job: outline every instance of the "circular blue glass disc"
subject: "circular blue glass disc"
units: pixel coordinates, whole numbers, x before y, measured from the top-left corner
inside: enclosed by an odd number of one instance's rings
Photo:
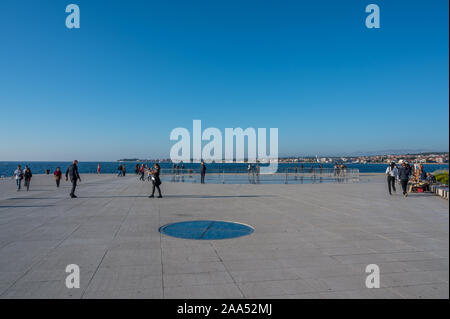
[[[254,229],[247,225],[239,223],[223,221],[203,220],[199,220],[195,221],[187,221],[170,224],[160,227],[159,231],[163,234],[174,237],[187,239],[204,240],[213,240],[233,238],[244,236],[253,233]]]

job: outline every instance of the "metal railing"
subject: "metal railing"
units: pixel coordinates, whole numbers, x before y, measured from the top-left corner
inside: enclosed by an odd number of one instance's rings
[[[205,183],[240,184],[284,184],[320,183],[324,182],[347,183],[352,183],[359,182],[359,169],[343,169],[337,170],[330,168],[310,168],[302,170],[291,168],[278,168],[278,172],[271,174],[260,174],[257,169],[245,170],[247,169],[234,169],[229,168],[225,169],[207,169],[205,176]],[[161,169],[160,176],[163,181],[175,182],[200,183],[201,179],[201,174],[200,169]]]
[[[310,168],[300,169],[279,167],[276,173],[270,174],[260,174],[256,168],[249,170],[241,168],[236,168],[228,167],[225,169],[221,168],[217,169],[213,168],[207,168],[205,176],[205,183],[220,184],[286,184],[331,183],[352,183],[359,182],[359,169],[346,169],[336,170],[332,168]],[[197,183],[201,183],[201,173],[200,168],[178,169],[165,168],[160,170],[160,176],[163,181],[170,182]],[[1,176],[0,182],[4,182],[11,181],[12,176]],[[141,175],[129,170],[125,176],[136,176],[140,179]],[[146,172],[143,179],[145,181],[152,181]],[[84,172],[81,174],[96,174],[96,171]],[[106,175],[112,173],[102,173]]]

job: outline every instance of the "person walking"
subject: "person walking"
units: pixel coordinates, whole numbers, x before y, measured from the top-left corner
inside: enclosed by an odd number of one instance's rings
[[[140,171],[139,164],[136,164],[135,169],[135,175],[139,175],[139,169]]]
[[[78,162],[79,161],[75,160],[73,162],[68,168],[65,173],[66,181],[68,181],[69,177],[72,184],[72,188],[70,193],[70,197],[73,198],[77,198],[77,196],[75,194],[75,190],[77,185],[77,181],[80,181],[81,183],[81,179],[79,174],[77,164],[78,166]]]
[[[24,176],[23,171],[21,169],[21,165],[18,165],[16,170],[15,170],[13,175],[15,178],[17,187],[17,191],[20,191],[21,189],[21,183]]]
[[[398,170],[394,162],[393,162],[387,167],[386,171],[387,179],[389,194],[392,195],[391,189],[391,187],[393,191],[396,192],[395,184],[398,174]]]
[[[100,174],[101,172],[101,167],[100,162],[97,166],[97,174]]]
[[[55,179],[57,188],[59,188],[61,179],[62,177],[62,173],[60,169],[60,167],[57,167],[53,174]]]
[[[26,164],[25,169],[23,175],[24,173],[24,186],[25,186],[27,191],[29,191],[30,183],[32,175],[32,173],[29,167]]]
[[[403,197],[407,197],[408,195],[407,191],[407,187],[411,172],[411,169],[408,167],[407,166],[405,162],[402,162],[400,169],[398,169],[398,177],[400,181],[402,187],[403,193]]]
[[[140,174],[140,179],[141,181],[145,181],[145,168],[144,164],[142,164],[139,170]]]
[[[203,160],[201,163],[201,167],[200,171],[201,175],[201,184],[204,184],[205,182],[206,166]]]
[[[150,171],[152,175],[152,194],[148,197],[150,198],[154,198],[155,188],[158,190],[159,195],[156,197],[161,198],[162,198],[160,187],[160,186],[162,183],[159,176],[160,174],[160,165],[157,163],[154,164],[154,169],[153,169]]]
[[[117,167],[118,172],[118,176],[117,174],[118,177],[123,175],[123,169],[122,164],[119,164],[118,169]]]
[[[124,163],[122,166],[122,176],[125,176],[126,174],[126,166]]]

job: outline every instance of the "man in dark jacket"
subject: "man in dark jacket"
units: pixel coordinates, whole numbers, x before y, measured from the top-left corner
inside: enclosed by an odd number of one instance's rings
[[[405,162],[402,162],[401,166],[398,171],[398,177],[400,181],[402,188],[404,197],[407,197],[407,187],[409,179],[409,177],[411,173],[410,168],[407,167]]]
[[[73,162],[68,168],[65,174],[66,178],[66,182],[67,181],[69,177],[72,184],[72,187],[70,195],[71,198],[76,198],[75,191],[77,184],[78,179],[81,183],[81,179],[79,175],[77,166],[78,162],[79,161],[75,160]]]
[[[201,163],[201,167],[200,171],[201,175],[201,184],[204,184],[205,182],[206,166],[203,160]]]

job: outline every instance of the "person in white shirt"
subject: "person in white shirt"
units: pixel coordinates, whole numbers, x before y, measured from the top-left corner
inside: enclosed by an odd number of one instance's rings
[[[21,187],[21,183],[24,176],[24,174],[22,170],[20,165],[18,165],[16,170],[15,170],[13,175],[15,178],[17,186],[17,191],[20,191]]]
[[[398,176],[398,170],[394,162],[393,162],[387,167],[386,171],[388,186],[389,194],[392,195],[391,189],[396,193],[395,182]]]

